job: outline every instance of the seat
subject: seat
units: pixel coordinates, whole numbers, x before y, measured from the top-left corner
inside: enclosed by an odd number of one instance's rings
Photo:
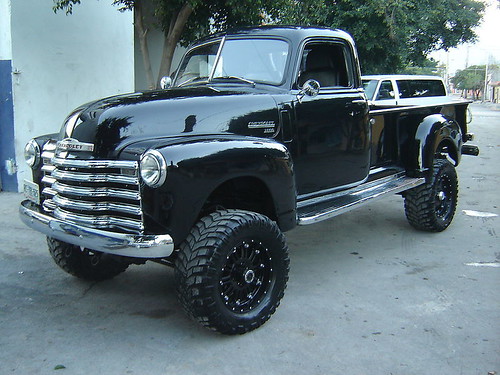
[[[318,81],[321,87],[330,87],[338,85],[338,76],[331,58],[331,51],[327,48],[315,48],[308,53],[305,66],[305,71],[302,72],[299,78],[299,85],[301,88],[306,80],[313,79]]]

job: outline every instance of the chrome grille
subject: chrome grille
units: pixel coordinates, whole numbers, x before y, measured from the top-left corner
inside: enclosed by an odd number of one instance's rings
[[[138,172],[138,163],[134,161],[94,160],[83,160],[67,159],[55,156],[56,143],[54,142],[45,144],[42,154],[43,162],[42,170],[44,174],[42,180],[43,188],[42,192],[43,208],[57,218],[68,222],[99,229],[117,231],[127,233],[140,233],[144,230]]]

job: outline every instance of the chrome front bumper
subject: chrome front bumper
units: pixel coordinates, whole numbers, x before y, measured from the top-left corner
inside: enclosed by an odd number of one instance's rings
[[[174,250],[174,244],[170,235],[138,235],[113,232],[90,228],[65,222],[43,213],[30,200],[26,200],[21,203],[19,210],[21,220],[28,226],[48,236],[68,243],[111,254],[139,258],[164,258],[170,256]]]

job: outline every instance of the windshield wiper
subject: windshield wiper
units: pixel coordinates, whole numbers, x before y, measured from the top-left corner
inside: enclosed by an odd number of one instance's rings
[[[255,82],[245,78],[236,76],[223,76],[219,77],[213,77],[212,80],[220,79],[223,80],[234,79],[250,84],[254,87],[255,87]]]
[[[194,77],[192,78],[187,80],[178,85],[178,87],[182,87],[191,83],[198,80],[203,79],[207,80],[209,78],[207,77]]]

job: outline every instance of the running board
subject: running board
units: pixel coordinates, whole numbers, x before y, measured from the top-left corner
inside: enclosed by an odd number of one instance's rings
[[[415,187],[425,183],[425,178],[415,178],[407,177],[404,172],[400,172],[393,175],[365,183],[350,189],[298,202],[298,225],[305,225],[313,224],[336,216],[354,209],[364,204],[374,201],[387,195],[401,192]]]

